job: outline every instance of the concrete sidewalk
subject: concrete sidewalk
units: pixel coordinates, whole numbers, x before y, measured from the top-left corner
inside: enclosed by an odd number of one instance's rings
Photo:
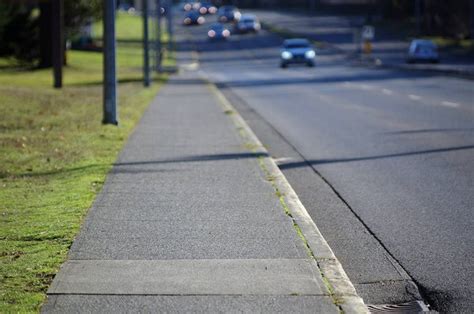
[[[118,159],[71,249],[68,260],[61,268],[48,292],[48,299],[42,310],[46,313],[87,312],[305,312],[337,313],[342,309],[346,312],[365,312],[366,308],[314,224],[309,218],[274,163],[240,117],[215,88],[199,77],[198,71],[182,71],[165,85],[147,111]]]

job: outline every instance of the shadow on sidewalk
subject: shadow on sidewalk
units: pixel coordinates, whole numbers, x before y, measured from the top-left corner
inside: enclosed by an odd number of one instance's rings
[[[203,162],[210,161],[229,160],[250,159],[264,157],[268,157],[268,154],[264,153],[238,153],[234,154],[227,154],[205,155],[201,155],[191,156],[180,158],[167,159],[150,161],[146,161],[126,162],[115,163],[114,166],[118,167],[127,166],[141,165],[158,164],[179,163],[188,162]]]

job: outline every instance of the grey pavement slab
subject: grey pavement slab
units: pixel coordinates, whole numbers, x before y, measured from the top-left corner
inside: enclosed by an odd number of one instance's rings
[[[49,290],[49,294],[144,295],[322,295],[327,294],[323,281],[317,272],[317,267],[314,260],[306,259],[295,260],[281,259],[237,259],[231,260],[219,259],[217,260],[158,260],[148,261],[126,260],[94,260],[70,261],[63,265],[63,271],[58,276]]]
[[[69,259],[62,267],[48,293],[49,299],[43,308],[43,312],[119,312],[142,311],[146,312],[259,311],[338,312],[338,307],[332,303],[316,263],[310,259],[305,246],[258,163],[259,154],[252,153],[245,145],[237,130],[205,82],[194,72],[184,72],[172,78],[162,89],[148,109],[124,148],[108,177],[69,253]]]
[[[162,296],[98,295],[53,295],[49,297],[50,302],[42,309],[45,313],[158,313],[259,313],[339,313],[329,297],[323,296],[252,296],[247,295],[243,296]]]

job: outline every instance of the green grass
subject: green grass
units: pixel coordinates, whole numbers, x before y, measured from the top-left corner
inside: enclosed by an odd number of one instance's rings
[[[133,42],[137,44],[141,45],[142,39],[143,27],[143,23],[139,16],[120,12],[117,16],[116,36],[119,43],[124,42]],[[103,27],[102,23],[95,23],[93,27],[94,31],[93,36],[97,38],[101,38],[103,33]],[[149,26],[150,36],[155,33],[153,27],[155,27],[154,23],[152,23],[152,19],[150,16],[149,22]],[[167,43],[168,37],[166,32],[162,32],[162,40]]]
[[[128,136],[158,89],[163,77],[155,77],[155,82],[150,89],[143,89],[141,81],[142,50],[140,46],[132,41],[140,38],[140,18],[131,16],[118,18],[118,36],[125,41],[119,43],[118,56],[119,100],[119,127],[101,125],[102,111],[102,54],[95,52],[68,52],[68,65],[64,74],[64,89],[53,90],[51,70],[26,70],[10,66],[8,60],[0,60],[0,294],[0,312],[37,312],[44,301],[47,288],[62,262],[66,259],[68,251],[92,202],[102,186],[106,175]],[[173,62],[169,59],[165,59],[167,65]]]

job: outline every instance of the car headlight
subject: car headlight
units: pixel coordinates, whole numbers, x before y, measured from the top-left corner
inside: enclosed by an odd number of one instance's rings
[[[281,54],[281,57],[286,60],[291,59],[293,57],[292,53],[291,53],[287,51],[283,51]]]
[[[311,59],[315,58],[316,54],[315,51],[311,50],[305,52],[305,56],[307,59]]]

